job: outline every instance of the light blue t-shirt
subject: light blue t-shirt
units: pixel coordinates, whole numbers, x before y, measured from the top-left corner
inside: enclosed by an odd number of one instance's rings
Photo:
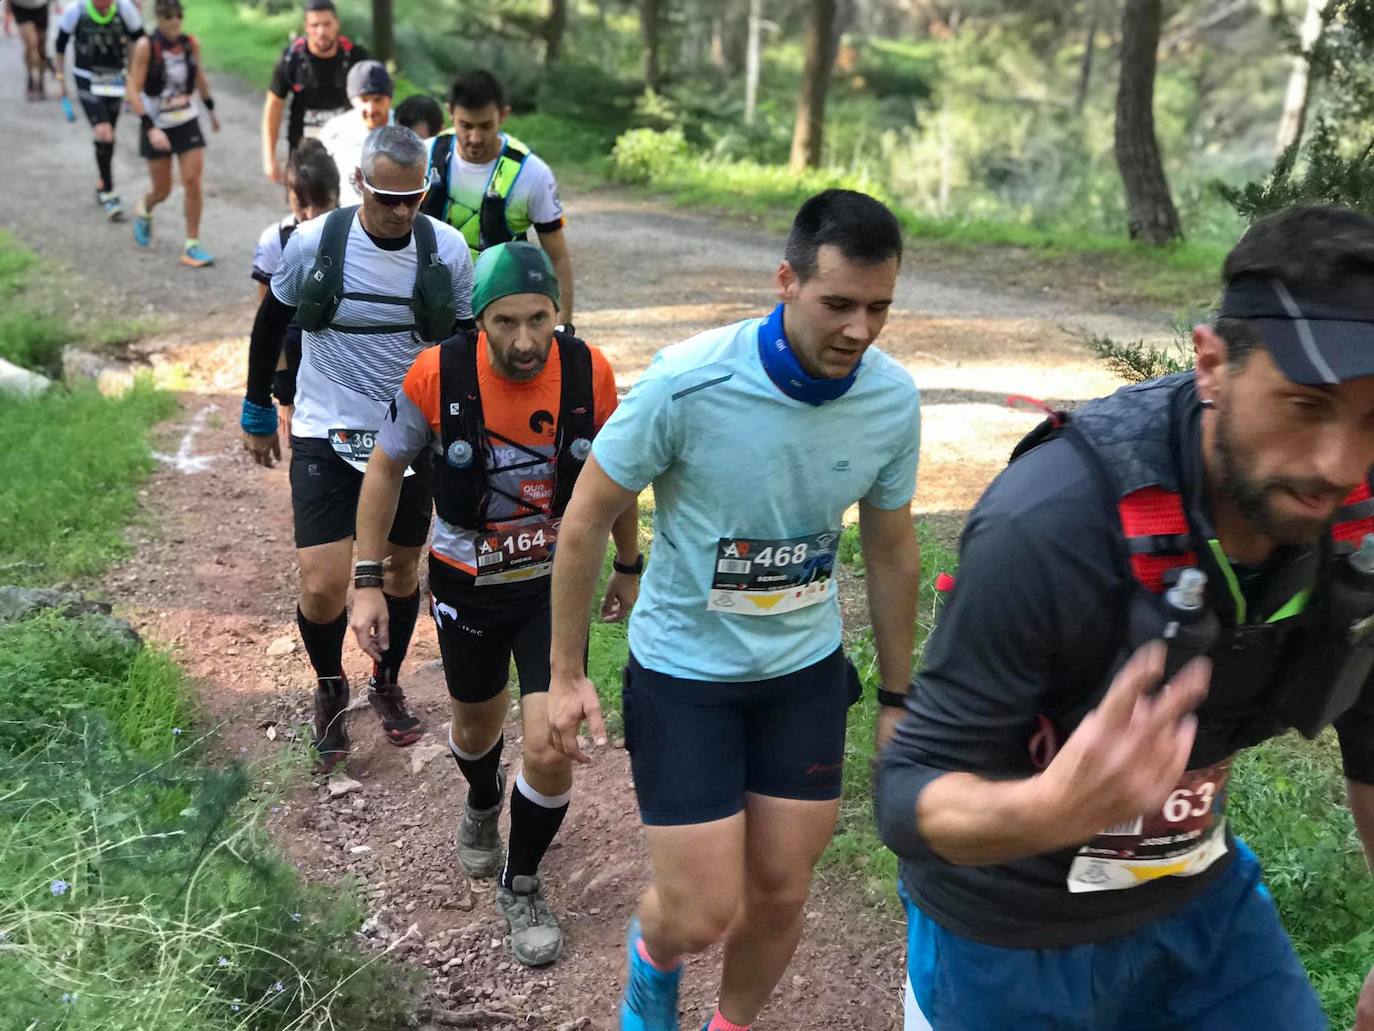
[[[730,590],[746,577],[731,575],[763,560],[796,571],[838,535],[844,510],[859,500],[886,511],[907,506],[914,495],[920,436],[919,394],[910,375],[893,359],[872,347],[864,354],[853,386],[841,398],[816,406],[788,397],[769,379],[759,355],[758,336],[763,319],[752,319],[696,336],[662,350],[595,438],[593,452],[600,466],[623,488],[637,492],[653,483],[655,506],[653,551],[629,628],[630,649],[646,668],[686,679],[742,682],[786,675],[822,660],[841,644],[841,620],[833,577],[826,582],[817,603],[795,608],[790,584],[776,596]]]

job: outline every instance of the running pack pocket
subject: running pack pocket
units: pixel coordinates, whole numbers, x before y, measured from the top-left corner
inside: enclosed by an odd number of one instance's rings
[[[326,218],[316,259],[300,288],[295,321],[305,331],[318,332],[326,328],[332,321],[342,300],[344,289],[344,261],[348,237],[357,205],[333,210]]]

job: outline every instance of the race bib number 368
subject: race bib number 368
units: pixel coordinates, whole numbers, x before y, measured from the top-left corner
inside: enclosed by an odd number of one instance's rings
[[[835,591],[834,570],[840,533],[833,531],[787,539],[721,538],[718,543],[714,570],[708,602],[708,610],[742,615],[763,616],[777,615],[814,605],[832,597]]]

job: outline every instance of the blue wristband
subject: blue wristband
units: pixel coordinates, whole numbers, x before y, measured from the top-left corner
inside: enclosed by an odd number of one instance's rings
[[[274,434],[277,429],[277,413],[274,405],[262,406],[245,399],[243,403],[240,423],[243,430],[251,435],[262,436]]]

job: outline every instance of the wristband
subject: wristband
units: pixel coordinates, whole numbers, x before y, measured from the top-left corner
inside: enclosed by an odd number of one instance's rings
[[[354,566],[354,571],[355,575],[382,575],[384,571],[385,565],[384,561],[376,560],[358,560]]]
[[[877,700],[880,706],[890,708],[906,708],[908,696],[906,692],[895,692],[879,687],[877,691]]]
[[[202,102],[207,110],[213,112],[215,109],[215,102],[213,97],[203,97]]]
[[[638,576],[642,574],[645,566],[644,556],[641,552],[637,557],[634,563],[628,564],[623,564],[614,560],[612,564],[615,572],[624,575],[633,575]]]
[[[274,434],[277,429],[277,415],[275,407],[269,405],[265,406],[259,405],[245,398],[243,402],[240,423],[241,427],[246,433],[256,436],[266,436]]]
[[[354,577],[354,589],[384,588],[384,578],[379,575],[364,575],[360,574]]]

